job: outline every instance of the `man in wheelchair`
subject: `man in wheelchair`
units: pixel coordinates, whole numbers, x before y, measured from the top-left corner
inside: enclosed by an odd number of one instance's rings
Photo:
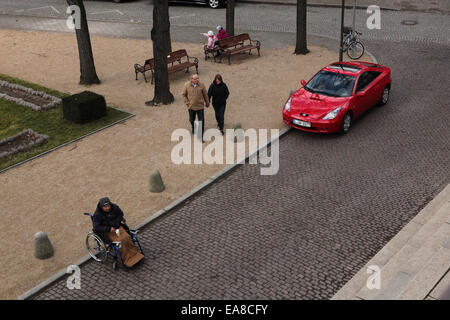
[[[132,239],[129,227],[125,223],[124,215],[119,206],[113,203],[106,197],[99,199],[96,210],[93,216],[93,231],[101,237],[106,243],[117,242],[121,242],[120,252],[122,257],[123,264],[130,268],[144,258],[144,256],[138,249]]]

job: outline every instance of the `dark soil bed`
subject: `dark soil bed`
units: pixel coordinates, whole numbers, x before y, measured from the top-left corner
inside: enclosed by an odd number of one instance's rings
[[[6,94],[12,97],[17,98],[22,98],[24,101],[32,103],[42,107],[52,102],[54,102],[50,99],[44,98],[43,97],[31,94],[22,90],[9,88],[8,87],[0,86],[0,93]]]
[[[8,156],[16,153],[30,148],[36,145],[42,144],[44,142],[49,138],[38,134],[31,130],[27,130],[15,136],[11,139],[6,139],[0,142],[0,158]]]

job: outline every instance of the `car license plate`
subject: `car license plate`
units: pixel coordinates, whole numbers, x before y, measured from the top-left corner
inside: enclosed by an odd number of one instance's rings
[[[302,120],[293,119],[293,123],[299,126],[307,127],[311,127],[311,123],[310,122],[300,121]]]

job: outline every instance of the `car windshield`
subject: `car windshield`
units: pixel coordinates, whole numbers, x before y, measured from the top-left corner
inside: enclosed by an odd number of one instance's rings
[[[320,71],[305,87],[306,90],[313,93],[321,94],[334,97],[348,97],[352,95],[352,93],[356,77],[335,72],[325,71]]]

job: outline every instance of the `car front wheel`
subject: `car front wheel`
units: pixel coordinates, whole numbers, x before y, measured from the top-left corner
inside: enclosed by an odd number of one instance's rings
[[[346,134],[350,129],[352,122],[352,116],[350,112],[347,112],[344,116],[344,117],[341,124],[340,133],[342,134]]]
[[[383,91],[382,96],[380,101],[380,105],[386,105],[388,103],[390,94],[390,88],[387,86],[386,86]]]

